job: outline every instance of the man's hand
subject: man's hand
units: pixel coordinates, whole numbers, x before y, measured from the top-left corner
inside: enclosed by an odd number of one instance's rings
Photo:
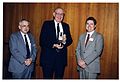
[[[60,44],[62,43],[58,44],[54,44],[53,47],[54,48],[62,49],[63,47],[64,46]]]
[[[80,67],[85,68],[86,66],[86,62],[85,64],[84,60],[80,59],[79,61],[78,59],[78,64]]]
[[[63,37],[63,43],[65,43],[67,38],[66,39],[66,34],[64,34]]]
[[[32,58],[27,59],[25,61],[25,65],[29,66],[32,62]]]
[[[87,65],[85,64],[80,67],[84,69],[85,68],[86,68]]]

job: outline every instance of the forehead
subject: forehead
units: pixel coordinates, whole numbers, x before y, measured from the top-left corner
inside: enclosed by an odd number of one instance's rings
[[[63,13],[63,9],[59,8],[55,10],[55,12],[59,12]]]
[[[88,20],[87,23],[94,23],[94,21],[92,20]]]

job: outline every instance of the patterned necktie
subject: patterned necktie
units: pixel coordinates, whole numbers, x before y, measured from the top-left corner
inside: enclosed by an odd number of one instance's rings
[[[28,43],[26,35],[24,35],[26,44],[27,55],[26,56],[27,59],[30,58],[30,52]]]
[[[57,38],[59,38],[59,34],[60,30],[59,27],[59,23],[57,23]]]
[[[89,40],[90,36],[90,34],[88,34],[85,44],[85,48]]]

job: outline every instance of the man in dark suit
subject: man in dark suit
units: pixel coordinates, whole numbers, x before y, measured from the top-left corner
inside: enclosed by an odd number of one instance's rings
[[[30,22],[24,19],[23,18],[20,22],[19,20],[19,26],[18,26],[20,31],[16,32],[11,34],[9,42],[9,46],[11,54],[10,62],[9,63],[9,67],[8,69],[11,73],[12,71],[12,77],[15,79],[30,79],[31,77],[31,75],[34,69],[34,65],[36,57],[36,48],[35,41],[31,33],[28,33],[29,29],[29,26]]]
[[[98,74],[99,72],[100,74],[100,56],[102,52],[104,44],[104,42],[103,35],[97,32],[96,32],[95,28],[96,30],[96,26],[97,22],[96,19],[92,18],[94,17],[90,17],[86,19],[86,30],[87,32],[82,34],[79,39],[78,45],[76,51],[76,55],[78,66],[79,73],[80,75],[80,79],[96,79]]]
[[[67,64],[67,48],[72,42],[71,33],[70,35],[69,25],[63,22],[62,21],[64,17],[64,12],[62,8],[56,8],[53,13],[54,20],[46,21],[44,23],[42,27],[41,33],[40,36],[40,43],[41,49],[40,64],[42,67],[43,73],[43,77],[47,79],[51,79],[53,78],[53,74],[55,74],[54,77],[56,79],[62,79],[64,74],[65,67]]]

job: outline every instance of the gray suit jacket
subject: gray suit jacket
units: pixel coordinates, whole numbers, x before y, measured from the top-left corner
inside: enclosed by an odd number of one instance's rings
[[[104,42],[103,37],[100,33],[98,33],[95,31],[92,35],[90,39],[89,40],[89,41],[86,46],[85,48],[85,41],[86,33],[82,34],[79,39],[78,45],[76,50],[76,54],[77,60],[80,58],[84,60],[86,62],[87,66],[85,69],[87,71],[91,73],[100,73],[100,56],[103,49]],[[78,70],[83,70],[83,69],[78,66]]]
[[[8,69],[10,72],[19,73],[23,72],[28,66],[25,65],[24,62],[25,61],[27,52],[25,44],[22,36],[20,32],[16,32],[12,34],[11,34],[9,42],[9,46],[11,54],[11,59],[10,57],[9,65]],[[31,33],[28,33],[29,39],[30,39],[31,47],[31,51],[30,55],[32,59],[32,63],[33,62],[29,67],[29,68],[31,71],[32,72],[34,68],[34,64],[36,57],[36,48],[35,41]]]

